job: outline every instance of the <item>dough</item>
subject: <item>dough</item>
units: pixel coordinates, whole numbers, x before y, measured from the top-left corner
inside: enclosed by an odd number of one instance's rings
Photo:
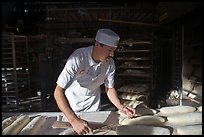
[[[197,109],[198,112],[202,112],[202,106],[199,106]]]
[[[33,118],[21,131],[19,134],[22,135],[36,135],[45,123],[46,121],[46,117],[44,116],[40,116]]]
[[[3,120],[2,123],[2,131],[16,120],[17,116],[12,116],[10,117],[9,117]]]
[[[189,125],[187,126],[181,126],[177,127],[177,134],[180,135],[202,135],[202,125]]]
[[[152,125],[156,124],[160,124],[165,122],[167,120],[164,118],[159,116],[147,115],[143,115],[145,116],[141,116],[134,118],[125,118],[121,120],[119,120],[119,124],[124,125],[135,125],[140,124],[149,125],[154,124]]]
[[[167,116],[169,115],[178,114],[184,113],[193,112],[197,109],[195,107],[191,106],[167,106],[169,107],[164,107],[160,108],[160,112],[164,115],[168,115]]]
[[[116,133],[119,135],[170,135],[170,130],[168,128],[160,127],[145,125],[121,125],[123,126],[118,126],[116,130]]]
[[[129,117],[127,115],[118,110],[117,112],[120,116],[124,118]],[[140,115],[136,113],[134,116],[142,116]]]
[[[153,115],[157,113],[157,111],[153,109],[146,107],[136,107],[135,110],[136,108],[136,112],[135,116],[149,115]],[[117,112],[120,116],[127,117],[127,115],[123,113],[118,110]]]
[[[27,125],[30,121],[30,117],[26,115],[20,115],[12,124],[5,128],[2,132],[3,135],[16,135],[20,132],[23,127]]]
[[[180,114],[176,115],[178,114],[172,115],[167,117],[167,119],[170,124],[183,126],[186,125],[201,124],[202,124],[202,113],[200,112],[192,112],[190,113],[186,113]]]

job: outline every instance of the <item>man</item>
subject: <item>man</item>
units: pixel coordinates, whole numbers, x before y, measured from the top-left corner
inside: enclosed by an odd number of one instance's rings
[[[110,100],[116,107],[121,112],[131,117],[135,114],[135,109],[130,107],[126,107],[121,104],[119,99],[118,99],[116,90],[114,87],[114,80],[115,66],[114,61],[112,58],[119,42],[119,37],[116,33],[109,29],[99,29],[96,35],[94,45],[92,46],[77,49],[76,51],[72,53],[67,61],[65,66],[58,78],[56,88],[54,92],[54,96],[56,101],[59,108],[65,115],[75,131],[79,134],[85,134],[93,131],[92,130],[86,121],[78,117],[74,112],[79,112],[84,111],[82,112],[99,111],[100,109],[100,100],[101,92],[100,85],[104,84],[106,88],[107,95]]]

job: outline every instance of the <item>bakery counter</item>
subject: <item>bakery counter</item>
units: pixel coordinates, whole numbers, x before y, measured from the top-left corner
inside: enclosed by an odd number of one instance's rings
[[[2,131],[3,129],[2,134],[15,134],[26,135],[30,134],[41,135],[58,135],[75,134],[72,128],[68,122],[68,121],[62,112],[29,112],[13,113],[9,113],[3,112],[2,115]],[[120,116],[117,112],[113,111],[100,111],[96,112],[85,112],[77,113],[77,114],[80,118],[84,119],[90,123],[91,127],[94,129],[99,128],[92,133],[90,134],[105,134],[112,135],[116,134],[115,130],[112,129],[118,125],[119,121],[119,116]],[[10,123],[12,123],[14,127],[9,127],[13,129],[12,130],[11,133],[8,128],[8,126],[7,128],[5,123],[4,125],[3,123],[6,119],[10,119]],[[25,116],[21,119],[21,121],[15,124],[13,123],[16,122],[21,116]],[[107,129],[103,128],[103,130],[97,130],[101,128],[99,127],[107,127],[105,128]],[[5,122],[10,126],[9,121]],[[7,131],[3,132],[6,128],[8,130]],[[31,123],[31,121],[35,121]],[[12,131],[14,130],[18,130],[16,131]]]
[[[188,106],[174,106],[170,107],[165,107],[156,110],[144,107],[136,107],[136,114],[133,118],[129,118],[125,115],[117,111],[108,111],[88,112],[84,112],[76,113],[78,117],[79,117],[87,121],[94,132],[88,134],[95,135],[126,135],[130,134],[139,135],[198,135],[202,134],[202,106],[198,107]],[[66,118],[62,112],[36,112],[34,113],[27,112],[23,113],[2,113],[2,134],[13,134],[28,135],[32,134],[37,135],[71,135],[75,134],[69,122]]]

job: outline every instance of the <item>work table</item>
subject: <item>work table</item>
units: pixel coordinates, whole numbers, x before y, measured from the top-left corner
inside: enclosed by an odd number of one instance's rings
[[[74,132],[71,126],[69,126],[65,128],[53,127],[53,124],[57,121],[59,121],[59,123],[68,123],[67,119],[62,112],[11,112],[2,112],[2,121],[6,118],[13,116],[25,115],[30,117],[31,118],[37,117],[39,116],[43,116],[47,117],[41,128],[34,133],[37,135],[70,135],[74,134]],[[117,135],[116,129],[121,123],[121,119],[122,121],[126,118],[128,117],[123,115],[117,111],[99,111],[95,112],[82,112],[76,113],[78,117],[79,117],[85,120],[90,124],[93,123],[98,123],[95,125],[101,125],[95,127],[106,127],[101,130],[94,132],[89,134],[96,135]],[[173,125],[168,121],[164,121],[166,122],[160,124],[159,126],[164,128],[169,127],[170,135],[177,135],[177,126]],[[155,111],[150,111],[155,113],[146,115],[147,116],[165,116],[158,110]],[[195,111],[196,115],[199,114],[199,120],[203,118],[200,117],[203,111],[199,111],[197,110]],[[144,126],[138,123],[139,124],[135,124],[141,128]],[[147,124],[151,121],[145,120]],[[202,125],[202,120],[201,120],[201,124],[199,121],[198,123]],[[191,113],[187,113],[184,115],[188,115]],[[137,109],[136,112],[139,112],[139,109]],[[136,116],[139,118],[140,116],[141,115]],[[126,134],[129,131],[125,131]],[[94,129],[99,129],[97,128],[96,128]],[[142,110],[141,113],[142,115]]]
[[[62,132],[66,130],[67,129],[57,128],[52,128],[52,126],[55,121],[59,121],[67,122],[67,120],[63,113],[61,112],[20,112],[12,113],[2,112],[2,121],[6,118],[11,116],[26,115],[30,117],[42,116],[46,116],[46,121],[42,129],[40,129],[38,133],[35,134],[42,135],[54,135],[65,134],[69,134],[65,132]],[[77,113],[78,116],[83,119],[89,122],[94,122],[106,124],[106,125],[111,124],[118,125],[118,121],[119,115],[117,112],[113,111],[99,111],[97,112],[85,112]],[[115,131],[110,131],[109,134],[116,134]],[[59,119],[59,117],[61,117],[60,121]],[[104,133],[100,133],[98,134],[102,134]],[[106,131],[105,135],[107,133]]]

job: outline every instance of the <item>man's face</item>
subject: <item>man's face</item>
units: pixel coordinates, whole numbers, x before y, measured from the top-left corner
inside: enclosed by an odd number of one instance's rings
[[[116,48],[105,45],[101,46],[100,47],[100,55],[101,53],[100,59],[101,61],[105,61],[113,57],[114,56],[114,52],[116,49]]]

